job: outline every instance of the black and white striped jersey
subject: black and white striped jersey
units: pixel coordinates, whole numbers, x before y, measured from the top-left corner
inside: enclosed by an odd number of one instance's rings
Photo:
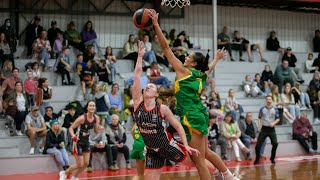
[[[151,110],[146,110],[144,103],[145,102],[141,102],[141,103],[133,114],[135,120],[139,129],[141,135],[147,148],[156,149],[167,147],[169,145],[169,141],[172,139],[171,135],[167,133],[167,131],[165,127],[165,123],[160,111],[161,106],[157,101],[155,107]]]

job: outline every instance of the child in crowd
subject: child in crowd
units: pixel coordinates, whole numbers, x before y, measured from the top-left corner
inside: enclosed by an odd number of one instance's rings
[[[306,72],[309,73],[314,73],[317,69],[318,71],[318,67],[317,66],[313,66],[314,61],[313,56],[312,52],[311,54],[310,52],[308,55],[308,58],[305,62]]]
[[[236,116],[236,111],[239,111],[240,117],[241,119],[245,118],[242,116],[243,111],[244,112],[243,108],[237,101],[235,95],[235,91],[233,89],[229,89],[228,94],[228,98],[227,96],[226,101],[224,106],[224,110],[227,114],[227,112],[231,112],[232,116],[232,118],[236,121],[237,121]]]
[[[57,68],[57,72],[61,73],[62,79],[62,85],[74,85],[74,84],[71,80],[70,76],[70,72],[71,68],[69,54],[70,54],[70,50],[69,47],[63,47],[62,50],[62,54],[60,54],[57,60],[58,62]],[[67,77],[68,83],[65,79],[65,75]]]
[[[256,78],[254,82],[253,80],[252,82],[251,77],[250,75],[246,75],[245,77],[245,81],[243,81],[244,90],[245,90],[247,97],[257,97],[259,95],[264,95],[264,94],[261,90],[258,85],[260,83],[256,82]],[[257,79],[258,79],[261,77],[259,76]]]
[[[113,82],[112,80],[112,83],[109,79],[109,75],[111,74],[111,72],[106,63],[106,60],[100,60],[100,61],[97,74],[98,74],[99,82],[101,84],[111,85]]]
[[[221,103],[219,94],[216,92],[212,91],[211,94],[211,96],[208,102],[209,108],[209,112],[212,114],[214,114],[218,116],[218,118],[219,122],[223,121],[224,117],[223,113],[221,109]]]
[[[273,81],[272,83],[273,77],[273,73],[270,67],[270,65],[265,65],[264,71],[262,73],[261,80],[263,83],[263,91],[267,94],[271,92],[271,88],[273,85]]]
[[[82,54],[78,54],[77,57],[76,67],[76,71],[80,78],[82,70],[86,67],[86,64],[83,60],[83,56]]]
[[[35,61],[32,65],[33,78],[36,82],[37,81],[41,78],[42,78],[42,73],[39,68],[39,64],[36,62]]]
[[[105,127],[105,123],[107,122],[107,125],[110,125],[109,109],[111,108],[111,103],[110,105],[109,97],[107,93],[103,91],[101,91],[101,86],[97,83],[95,83],[92,87],[93,96],[94,100],[96,103],[96,114],[100,117],[100,121],[102,126]]]
[[[35,80],[34,82],[32,70],[27,70],[27,78],[24,82],[24,90],[26,94],[29,104],[30,108],[31,107],[35,105],[35,95],[37,91],[37,83]]]
[[[202,90],[200,97],[201,100],[203,105],[208,108],[206,109],[208,110],[209,109],[208,104],[207,90],[208,89],[204,87]]]

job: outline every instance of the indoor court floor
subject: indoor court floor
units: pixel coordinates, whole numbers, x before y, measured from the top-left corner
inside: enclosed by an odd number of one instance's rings
[[[238,175],[239,178],[245,180],[316,180],[320,179],[320,173],[318,160],[320,160],[320,155],[311,156],[301,155],[303,156],[298,156],[280,157],[276,159],[276,164],[272,165],[269,160],[261,160],[261,164],[254,166],[252,161],[243,161],[238,163],[234,161],[226,162],[226,164],[230,169],[233,172]],[[85,173],[81,174],[80,179],[85,180],[131,180],[136,171],[133,169],[131,170],[121,169],[115,172],[103,170],[98,170],[91,173]],[[191,167],[182,165],[177,167],[164,167],[163,172],[161,176],[161,180],[198,180],[199,178],[195,167]],[[48,180],[58,180],[58,173],[44,173],[42,174],[34,174],[16,175],[0,176],[1,180]]]

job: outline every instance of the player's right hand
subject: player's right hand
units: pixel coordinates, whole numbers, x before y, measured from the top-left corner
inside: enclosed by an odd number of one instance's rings
[[[158,24],[158,19],[159,13],[158,13],[153,9],[149,9],[149,16],[152,20],[153,24],[154,25]]]

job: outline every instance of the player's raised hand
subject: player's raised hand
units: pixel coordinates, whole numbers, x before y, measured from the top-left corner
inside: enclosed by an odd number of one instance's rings
[[[200,153],[197,149],[191,148],[191,147],[187,145],[186,147],[185,145],[185,147],[187,151],[190,155],[195,155],[196,156],[200,155]]]
[[[138,55],[139,57],[143,57],[144,53],[145,53],[145,49],[143,45],[142,41],[138,40]]]
[[[227,56],[226,49],[225,51],[224,47],[221,49],[220,49],[216,52],[215,59],[220,60],[226,57]]]
[[[159,13],[158,13],[153,9],[149,9],[149,16],[152,20],[153,24],[154,25],[158,24],[158,19]]]

